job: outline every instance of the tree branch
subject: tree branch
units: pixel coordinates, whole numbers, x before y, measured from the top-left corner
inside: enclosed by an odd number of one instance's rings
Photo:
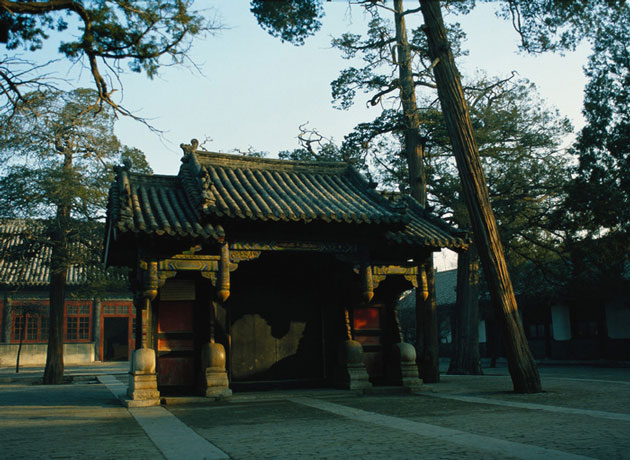
[[[371,106],[375,106],[381,101],[382,97],[400,88],[400,86],[398,80],[396,79],[384,90],[382,90],[375,94],[368,102]]]

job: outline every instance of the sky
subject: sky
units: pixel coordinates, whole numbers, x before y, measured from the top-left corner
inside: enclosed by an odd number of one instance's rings
[[[352,108],[344,111],[334,109],[331,102],[330,84],[349,63],[330,44],[331,39],[345,32],[366,33],[366,18],[360,7],[349,8],[345,0],[326,2],[322,29],[299,47],[281,41],[262,30],[249,10],[249,0],[197,0],[194,5],[222,23],[224,27],[215,34],[193,42],[188,66],[162,67],[159,76],[152,80],[141,74],[126,72],[119,76],[122,90],[117,93],[120,102],[137,115],[145,118],[163,134],[159,136],[137,121],[121,116],[114,131],[122,143],[143,150],[155,174],[177,174],[182,154],[179,145],[197,137],[206,150],[224,152],[255,150],[267,152],[269,157],[276,157],[279,151],[297,149],[299,126],[304,124],[339,142],[359,123],[374,120],[379,109],[366,107],[367,95],[360,94]],[[459,21],[468,37],[463,46],[470,54],[457,60],[461,74],[472,76],[480,70],[491,76],[507,77],[513,71],[535,83],[543,100],[571,119],[577,130],[584,124],[581,113],[585,80],[583,69],[590,51],[586,45],[565,56],[551,53],[535,56],[518,53],[518,36],[509,22],[495,17],[493,5],[479,4],[469,16],[445,16],[446,21]],[[74,65],[65,75],[78,86],[94,86],[88,71]],[[452,268],[455,262],[452,255],[436,256],[438,268]],[[410,28],[421,24],[420,14],[407,16]],[[43,53],[53,54],[59,43],[47,43]],[[410,0],[404,6],[414,8],[418,3]]]
[[[166,67],[156,79],[148,80],[145,76],[128,73],[121,78],[124,88],[122,103],[139,115],[150,119],[152,125],[165,132],[161,137],[131,119],[122,119],[117,123],[116,132],[122,142],[143,150],[156,174],[175,174],[179,168],[180,144],[195,138],[205,142],[202,146],[209,151],[230,152],[235,149],[265,151],[273,158],[280,151],[298,148],[297,135],[302,123],[339,142],[358,123],[373,120],[378,114],[378,108],[366,108],[367,95],[360,94],[351,110],[342,111],[332,108],[330,84],[348,64],[330,44],[331,38],[347,31],[362,34],[365,30],[365,17],[361,9],[355,6],[350,11],[345,1],[326,2],[322,30],[300,47],[282,42],[262,30],[249,10],[249,1],[207,0],[195,3],[201,8],[207,5],[224,25],[224,29],[194,44],[190,56],[199,68]],[[481,69],[490,75],[506,77],[513,71],[535,83],[544,100],[571,119],[578,129],[582,124],[581,109],[585,80],[582,69],[590,50],[585,46],[563,57],[556,54],[531,56],[517,53],[518,36],[507,21],[496,18],[491,5],[480,5],[469,15],[446,18],[459,21],[468,38],[464,46],[471,53],[457,62],[461,73],[470,76]]]

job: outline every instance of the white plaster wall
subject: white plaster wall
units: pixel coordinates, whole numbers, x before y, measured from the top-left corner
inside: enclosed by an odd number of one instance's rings
[[[92,341],[87,343],[70,343],[64,344],[64,364],[83,364],[95,361],[94,346]],[[24,343],[22,347],[20,355],[20,366],[29,366],[44,365],[46,361],[47,344],[36,344]],[[3,344],[0,344],[0,366],[15,366],[19,344]]]
[[[485,320],[480,320],[478,324],[478,329],[479,343],[485,343],[487,342],[486,329],[486,325]]]
[[[571,329],[569,308],[565,305],[553,305],[551,310],[552,316],[552,333],[554,340],[560,341],[571,340]]]
[[[630,338],[630,303],[621,299],[616,299],[615,301],[607,305],[606,306],[606,319],[608,334],[609,337],[613,339],[626,339]]]

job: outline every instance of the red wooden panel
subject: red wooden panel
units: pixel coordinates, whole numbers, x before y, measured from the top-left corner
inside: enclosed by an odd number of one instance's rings
[[[192,357],[179,357],[161,356],[158,360],[158,385],[171,386],[187,386],[194,382],[194,361]]]
[[[362,308],[355,308],[353,313],[354,321],[354,330],[369,329],[380,329],[380,309],[372,307],[366,307]]]
[[[159,303],[158,324],[158,332],[192,332],[193,328],[193,303],[184,301],[163,301]]]
[[[158,351],[192,351],[194,346],[192,339],[184,339],[162,338],[158,338]]]
[[[381,343],[381,337],[377,335],[373,336],[367,336],[357,335],[353,338],[359,342],[363,345],[380,345]]]

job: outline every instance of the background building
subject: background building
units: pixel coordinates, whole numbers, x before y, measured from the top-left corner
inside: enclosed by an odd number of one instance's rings
[[[14,219],[5,219],[0,222],[0,366],[11,366],[16,364],[19,349],[21,365],[39,365],[45,363],[48,337],[49,301],[49,272],[50,248],[44,245],[25,253],[18,260],[11,252],[11,248],[22,243],[25,229],[38,229],[37,222]],[[129,289],[120,288],[106,292],[90,289],[90,281],[84,266],[72,265],[67,278],[68,287],[64,311],[64,362],[69,363],[84,363],[106,360],[128,360],[130,350],[134,349],[134,325],[135,311]],[[124,286],[119,275],[109,273],[105,276],[116,278],[118,286]]]

